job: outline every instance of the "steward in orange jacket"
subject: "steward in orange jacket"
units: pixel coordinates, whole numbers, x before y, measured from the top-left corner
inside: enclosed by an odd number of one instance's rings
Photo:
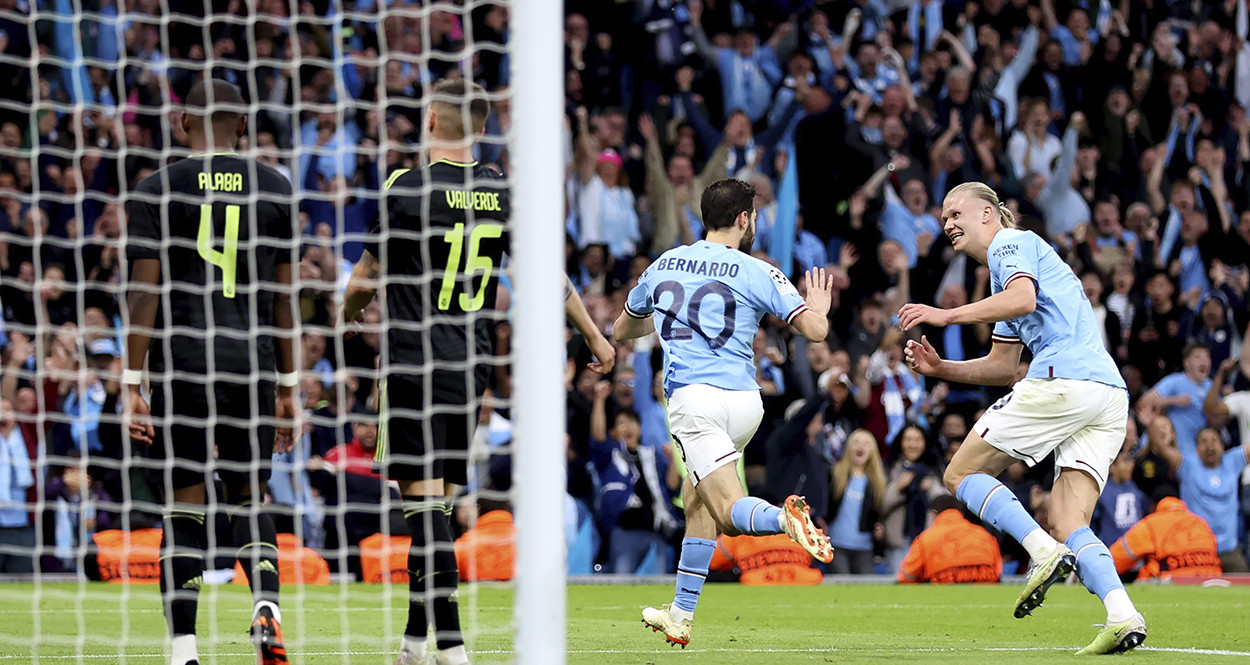
[[[745,585],[774,586],[789,585],[816,585],[822,582],[824,573],[812,567],[813,557],[784,533],[766,536],[756,536],[742,535],[730,537],[720,536],[710,566],[710,570],[732,571],[736,566],[740,572],[739,581]]]
[[[937,584],[964,583],[996,583],[1001,579],[1002,559],[997,540],[983,528],[968,521],[964,515],[962,505],[953,496],[943,495],[934,499],[931,508],[936,514],[932,525],[916,537],[899,569],[898,581],[904,583],[920,583],[927,582]]]
[[[1217,551],[1217,540],[1206,521],[1189,511],[1185,502],[1174,496],[1166,496],[1159,499],[1154,512],[1147,515],[1132,527],[1109,548],[1120,574],[1127,573],[1140,559],[1145,561],[1136,579],[1143,580],[1154,578],[1169,579],[1174,576],[1219,576],[1223,571]]]
[[[510,580],[514,577],[516,549],[515,545],[516,531],[512,514],[506,510],[498,509],[484,513],[472,528],[455,541],[455,553],[460,580],[465,581],[491,580],[498,581]]]

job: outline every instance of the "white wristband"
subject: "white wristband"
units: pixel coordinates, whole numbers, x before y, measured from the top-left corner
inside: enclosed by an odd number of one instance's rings
[[[143,372],[142,370],[124,369],[121,375],[121,383],[124,385],[140,385],[142,382]]]
[[[277,387],[294,387],[298,386],[300,377],[298,372],[290,372],[288,373],[278,373],[277,378]]]

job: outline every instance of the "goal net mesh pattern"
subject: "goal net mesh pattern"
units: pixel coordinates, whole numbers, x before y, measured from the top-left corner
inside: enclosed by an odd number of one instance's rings
[[[238,153],[255,163],[271,165],[291,181],[298,226],[292,247],[303,370],[296,402],[303,411],[295,452],[274,456],[266,504],[280,529],[283,623],[293,663],[391,662],[408,618],[407,532],[397,486],[370,477],[365,458],[377,441],[379,385],[387,349],[382,282],[359,335],[346,339],[333,320],[375,214],[387,216],[383,195],[391,173],[425,164],[422,119],[432,85],[444,78],[466,77],[486,87],[493,111],[475,152],[476,160],[509,174],[508,3],[500,0],[419,3],[397,0],[143,0],[89,2],[21,0],[0,4],[0,126],[0,300],[4,412],[0,412],[0,445],[14,473],[0,488],[1,534],[0,573],[27,573],[0,587],[0,661],[33,663],[166,662],[168,638],[156,581],[167,464],[153,461],[124,434],[120,379],[126,328],[126,205],[145,176],[190,154],[181,122],[182,103],[192,85],[207,76],[237,84],[246,99],[247,128]],[[241,662],[252,653],[247,631],[252,608],[223,511],[211,493],[204,581],[199,596],[199,647],[201,664]],[[467,372],[474,361],[491,365],[490,388],[478,417],[475,404],[458,412],[481,423],[470,449],[471,479],[452,519],[454,535],[474,525],[479,498],[505,501],[510,480],[507,355],[502,353],[440,368]],[[469,653],[504,653],[511,629],[511,611],[462,581],[458,596]],[[498,306],[469,313],[469,325],[488,320],[498,348],[507,349],[509,284],[500,266],[489,268],[501,282]],[[211,326],[178,332],[209,341],[222,333]],[[443,279],[441,265],[419,280]],[[167,343],[168,331],[157,333],[153,344]],[[248,331],[258,341],[269,331]]]

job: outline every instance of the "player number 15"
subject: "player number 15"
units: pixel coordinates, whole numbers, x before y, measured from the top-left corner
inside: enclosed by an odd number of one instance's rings
[[[465,257],[465,272],[471,276],[480,271],[484,273],[480,285],[471,299],[468,293],[460,293],[459,306],[462,311],[469,312],[480,310],[485,302],[485,293],[494,265],[492,258],[488,256],[478,256],[482,239],[496,239],[502,236],[504,226],[497,224],[481,224],[474,227],[468,235],[468,251]],[[464,223],[457,223],[453,228],[444,233],[443,239],[449,246],[448,262],[445,268],[437,303],[440,310],[450,309],[466,233]]]

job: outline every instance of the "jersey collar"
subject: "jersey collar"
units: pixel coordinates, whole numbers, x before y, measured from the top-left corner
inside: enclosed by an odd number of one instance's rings
[[[456,162],[448,159],[441,159],[433,162],[429,165],[433,166],[434,164],[445,163],[453,166],[465,168],[474,167],[478,165],[478,161],[467,163]]]

